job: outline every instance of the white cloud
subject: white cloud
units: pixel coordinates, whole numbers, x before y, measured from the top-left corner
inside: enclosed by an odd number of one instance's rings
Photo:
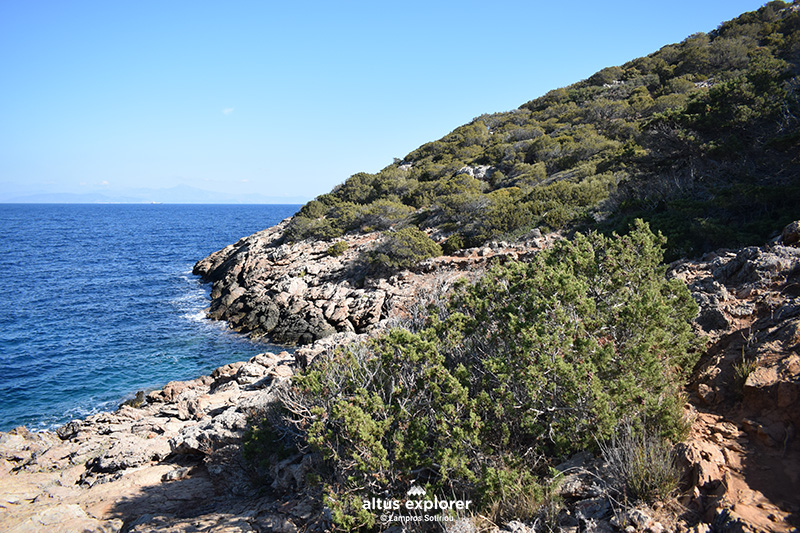
[[[247,179],[241,179],[240,182],[243,183],[247,183],[251,180]]]
[[[100,185],[104,186],[108,186],[109,185],[109,181],[105,180],[104,180],[100,182]]]
[[[225,115],[229,115],[233,113],[234,112],[234,108],[224,108],[221,112]]]

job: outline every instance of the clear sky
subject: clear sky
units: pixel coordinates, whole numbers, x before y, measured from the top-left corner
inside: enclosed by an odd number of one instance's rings
[[[81,1],[0,0],[0,200],[32,192],[79,193],[182,185],[229,193],[315,197],[359,171],[375,172],[424,143],[436,139],[481,114],[510,110],[550,90],[585,78],[603,67],[621,64],[697,32],[714,30],[720,23],[764,4],[758,0],[588,1],[358,1]]]

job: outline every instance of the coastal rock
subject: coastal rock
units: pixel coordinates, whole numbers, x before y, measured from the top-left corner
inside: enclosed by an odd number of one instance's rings
[[[98,472],[108,473],[138,466],[151,461],[158,461],[167,457],[171,451],[170,446],[161,439],[148,439],[133,435],[126,435],[120,440],[113,442],[109,448],[87,465],[88,469]]]
[[[176,531],[185,531],[195,527],[198,522],[179,517],[188,509],[203,509],[211,524],[257,524],[261,518],[292,531],[292,520],[277,512],[251,513],[247,519],[230,513],[244,513],[244,502],[254,502],[251,472],[241,456],[241,436],[247,426],[247,413],[262,410],[273,398],[272,379],[290,374],[294,359],[287,351],[280,354],[262,353],[245,362],[221,367],[208,376],[184,382],[170,382],[163,388],[147,395],[147,401],[137,408],[124,406],[114,413],[103,412],[69,423],[53,432],[45,431],[33,433],[21,428],[0,435],[0,531],[120,531],[124,522],[131,531],[152,531],[168,524]],[[254,526],[246,531],[257,531],[259,526]],[[240,388],[239,381],[250,383]],[[252,377],[262,377],[252,384]]]
[[[169,440],[169,445],[172,452],[178,454],[195,454],[202,455],[211,453],[217,448],[236,442],[242,435],[246,426],[244,416],[235,416],[235,408],[233,413],[229,413],[224,423],[220,421],[210,422],[203,426],[192,426],[185,429],[178,435]]]
[[[303,241],[289,244],[282,241],[288,220],[275,227],[256,233],[201,260],[195,266],[193,272],[212,284],[209,318],[227,321],[231,328],[255,338],[268,337],[275,343],[306,346],[337,333],[367,333],[389,318],[401,316],[421,295],[432,289],[432,282],[447,278],[451,284],[455,279],[474,276],[492,261],[508,257],[519,258],[533,253],[549,239],[538,234],[538,242],[514,243],[499,242],[480,251],[461,251],[458,256],[446,256],[427,260],[416,267],[388,278],[368,276],[361,258],[380,242],[383,235],[376,233],[343,236],[336,240],[347,243],[347,249],[339,257],[328,254],[331,241]]]
[[[12,530],[14,533],[50,531],[102,532],[113,531],[120,531],[123,525],[123,521],[118,519],[104,522],[92,518],[77,504],[59,504],[51,507],[47,507],[33,514],[19,524]]]

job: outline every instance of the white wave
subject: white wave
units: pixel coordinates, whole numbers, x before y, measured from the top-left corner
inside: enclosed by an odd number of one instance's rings
[[[203,322],[203,323],[207,322],[207,318],[205,308],[197,311],[185,313],[180,317],[189,320],[193,322]]]

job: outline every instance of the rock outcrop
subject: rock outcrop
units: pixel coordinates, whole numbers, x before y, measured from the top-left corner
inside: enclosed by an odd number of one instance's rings
[[[682,261],[673,265],[671,272],[688,284],[701,309],[697,324],[709,341],[688,391],[693,395],[687,409],[693,421],[690,437],[680,455],[688,471],[685,481],[688,488],[681,501],[691,513],[722,530],[749,531],[791,531],[800,522],[800,452],[796,440],[796,429],[800,423],[800,250],[796,236],[800,223],[796,222],[784,229],[782,237],[767,246],[717,251],[699,261]]]
[[[287,220],[278,225],[240,240],[200,261],[194,266],[194,273],[212,284],[209,318],[227,321],[234,330],[256,337],[267,337],[278,344],[308,344],[336,333],[367,333],[389,318],[401,316],[420,295],[446,287],[457,279],[474,275],[491,260],[499,257],[523,258],[556,237],[537,237],[518,243],[494,243],[486,247],[463,250],[455,256],[445,256],[424,261],[413,270],[407,270],[388,276],[367,276],[363,257],[381,240],[380,232],[345,236],[336,240],[347,244],[345,251],[339,255],[332,255],[328,251],[335,241],[305,241],[289,244],[282,242]]]

